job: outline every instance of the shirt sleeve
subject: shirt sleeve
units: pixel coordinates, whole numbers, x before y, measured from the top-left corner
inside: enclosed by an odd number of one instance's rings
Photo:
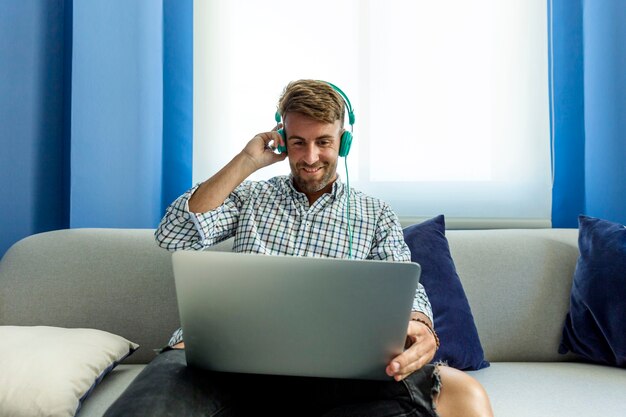
[[[213,210],[203,213],[192,213],[189,209],[189,200],[200,184],[193,187],[179,197],[168,207],[164,216],[155,232],[155,239],[160,246],[171,251],[182,250],[200,250],[216,244],[233,236],[235,233],[244,196],[248,194],[249,190],[248,184],[244,182],[228,196],[222,205]]]
[[[181,342],[183,342],[183,332],[182,328],[178,328],[171,336],[168,342],[168,347],[173,347],[177,344]]]
[[[411,258],[410,250],[406,244],[400,223],[396,215],[386,203],[383,208],[381,216],[376,229],[375,241],[370,253],[369,259],[390,260],[404,262],[410,262]],[[412,311],[416,312],[420,312],[426,315],[434,325],[432,309],[431,305],[425,290],[422,284],[418,283],[414,298]]]

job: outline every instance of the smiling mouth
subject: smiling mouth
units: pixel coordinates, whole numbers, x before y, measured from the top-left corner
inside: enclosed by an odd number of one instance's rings
[[[304,172],[312,174],[317,172],[319,171],[324,167],[303,167],[301,168]]]

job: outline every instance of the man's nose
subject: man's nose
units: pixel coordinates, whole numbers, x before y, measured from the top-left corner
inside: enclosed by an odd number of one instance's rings
[[[319,159],[319,151],[318,146],[314,143],[310,143],[306,145],[303,161],[307,164],[310,165],[314,165]]]

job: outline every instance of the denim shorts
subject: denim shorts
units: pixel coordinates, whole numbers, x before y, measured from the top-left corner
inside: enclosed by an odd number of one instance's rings
[[[375,417],[411,416],[430,417],[437,416],[434,406],[433,397],[440,389],[440,381],[435,365],[428,365],[401,381],[377,381],[243,374],[212,372],[186,366],[184,350],[172,349],[160,354],[146,367],[107,411],[104,417],[123,416],[158,416],[221,417],[262,415],[279,416],[333,416]]]

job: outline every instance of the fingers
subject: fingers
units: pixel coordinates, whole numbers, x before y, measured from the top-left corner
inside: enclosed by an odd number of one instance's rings
[[[386,369],[386,373],[397,381],[400,381],[430,362],[434,356],[436,349],[436,343],[434,338],[425,325],[418,322],[411,322],[408,329],[407,342],[410,346],[407,350],[392,360]]]
[[[275,153],[276,145],[281,138],[281,136],[275,131],[259,133],[251,139],[242,151],[252,162],[257,170],[267,166],[284,160],[287,156],[285,153],[281,154]]]
[[[266,151],[274,152],[275,149],[281,138],[281,136],[275,131],[270,131],[257,134],[248,144],[246,148],[249,154],[256,156],[260,156],[268,152]]]
[[[424,347],[419,344],[414,344],[413,346],[392,360],[386,369],[386,373],[397,381],[400,381],[408,376],[412,373],[420,369],[425,365],[429,363],[432,358],[428,351],[424,349]]]
[[[274,129],[272,131],[268,132],[261,133],[256,135],[256,137],[260,138],[263,142],[265,147],[268,147],[271,142],[272,142],[276,143],[277,139],[281,137],[280,136]]]
[[[277,139],[274,140],[274,148],[276,148],[279,146],[285,147],[286,149],[286,144],[284,139],[283,136],[279,134],[277,138]],[[272,132],[277,131],[284,128],[284,127],[283,123],[278,123],[272,130]]]
[[[282,135],[278,134],[277,131],[278,126],[271,131],[258,134],[257,137],[260,137],[263,141],[264,145],[264,149],[270,149],[273,151],[280,145],[285,146],[285,144]]]
[[[276,147],[280,145],[286,148],[286,144],[283,135],[279,134],[277,140],[274,140],[274,146]],[[283,123],[279,123],[271,130],[274,131],[278,131],[279,129],[283,129],[284,126]]]
[[[286,146],[284,139],[277,131],[283,127],[283,123],[277,123],[270,131],[257,134],[246,146],[244,150],[246,153],[255,159],[259,158],[264,159],[266,164],[284,160],[285,158],[284,154],[276,153],[276,149],[279,145]],[[274,153],[279,158],[274,158],[270,153]]]
[[[281,146],[286,147],[283,137],[279,134],[272,132],[273,133],[272,137],[270,141],[266,143],[266,149],[268,149],[276,156],[280,158],[277,160],[282,160],[286,158],[287,154],[283,152],[279,152],[277,149]]]

